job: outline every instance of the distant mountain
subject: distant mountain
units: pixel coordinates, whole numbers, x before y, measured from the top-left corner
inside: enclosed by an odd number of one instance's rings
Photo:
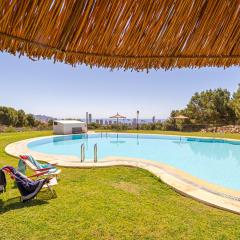
[[[34,115],[34,118],[39,121],[44,122],[48,122],[49,120],[53,120],[57,118],[49,117],[51,116],[41,115]]]

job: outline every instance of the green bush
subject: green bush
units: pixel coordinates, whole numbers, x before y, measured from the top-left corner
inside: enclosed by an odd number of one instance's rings
[[[4,131],[5,132],[9,133],[12,132],[16,132],[16,128],[11,126],[7,127],[6,127]]]
[[[100,125],[96,123],[89,123],[88,125],[88,129],[91,130],[97,129],[100,128]]]

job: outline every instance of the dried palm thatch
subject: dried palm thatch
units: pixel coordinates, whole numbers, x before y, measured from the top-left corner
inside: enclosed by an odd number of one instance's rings
[[[31,58],[48,58],[74,65],[84,63],[91,66],[98,66],[141,70],[152,68],[162,68],[167,69],[177,67],[188,67],[219,66],[228,67],[234,65],[240,65],[240,0],[235,0],[0,0],[0,50],[14,54],[18,53],[27,55]]]

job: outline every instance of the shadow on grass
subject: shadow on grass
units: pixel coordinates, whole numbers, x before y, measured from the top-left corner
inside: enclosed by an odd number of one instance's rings
[[[12,198],[5,201],[4,202],[1,198],[0,201],[0,214],[6,213],[7,212],[13,210],[29,207],[33,207],[39,205],[43,205],[48,204],[48,200],[54,199],[57,198],[57,195],[55,191],[45,190],[40,192],[39,192],[36,198],[29,201],[22,203],[20,197],[18,197]]]

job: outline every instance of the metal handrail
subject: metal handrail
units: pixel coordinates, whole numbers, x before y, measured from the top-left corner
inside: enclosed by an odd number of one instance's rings
[[[81,162],[84,162],[85,158],[85,146],[83,142],[81,145]]]
[[[96,164],[97,160],[97,144],[95,144],[94,147],[94,161]]]

